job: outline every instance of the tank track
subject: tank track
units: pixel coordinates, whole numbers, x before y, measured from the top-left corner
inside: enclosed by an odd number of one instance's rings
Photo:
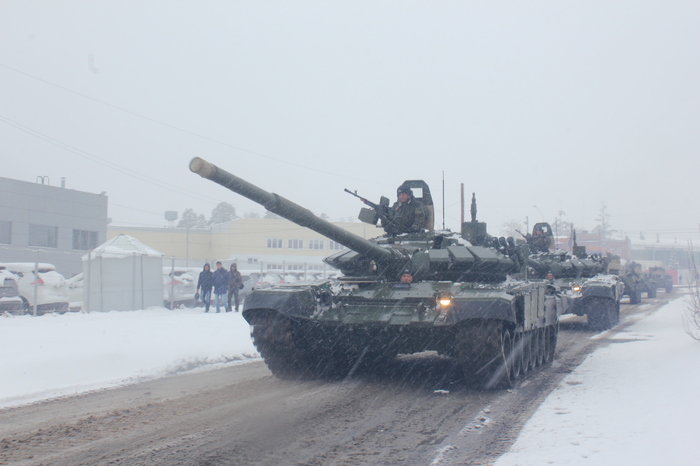
[[[337,378],[345,376],[359,356],[332,346],[331,342],[317,339],[302,322],[296,322],[275,313],[264,317],[258,317],[253,324],[251,334],[256,348],[263,358],[270,371],[278,378],[287,380],[298,379]]]
[[[519,378],[538,367],[550,364],[554,357],[558,336],[558,324],[524,332],[511,330],[500,321],[492,320],[470,322],[463,325],[457,330],[455,340],[456,354],[465,375],[472,385],[485,389],[501,389],[512,388]]]
[[[551,363],[555,352],[558,334],[558,324],[525,332],[509,329],[499,320],[481,320],[462,324],[456,329],[453,353],[471,386],[487,389],[499,389],[510,388],[527,373],[538,367]],[[333,346],[331,342],[320,339],[301,322],[295,322],[282,316],[272,314],[256,319],[251,332],[255,346],[270,370],[277,378],[289,380],[329,378],[334,379],[345,377],[364,354]]]

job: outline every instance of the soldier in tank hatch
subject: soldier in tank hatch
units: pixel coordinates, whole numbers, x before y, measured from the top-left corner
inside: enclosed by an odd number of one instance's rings
[[[422,232],[427,219],[427,211],[425,206],[415,198],[410,188],[407,184],[402,184],[397,190],[397,201],[392,207],[393,215],[392,219],[393,233],[398,234],[418,232]]]

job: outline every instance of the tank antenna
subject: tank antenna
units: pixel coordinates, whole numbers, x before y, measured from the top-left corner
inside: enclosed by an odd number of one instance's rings
[[[442,229],[445,230],[445,186],[444,169],[442,172],[442,205],[443,203],[442,210]]]

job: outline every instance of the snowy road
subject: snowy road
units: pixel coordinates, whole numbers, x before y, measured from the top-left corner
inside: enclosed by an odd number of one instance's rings
[[[607,344],[607,337],[597,338],[585,329],[584,319],[574,318],[562,326],[556,360],[552,366],[535,372],[514,390],[486,392],[468,389],[450,360],[430,354],[399,358],[373,370],[356,373],[352,380],[334,383],[280,381],[272,377],[262,362],[235,365],[216,370],[196,372],[0,411],[0,463],[69,465],[82,464],[153,464],[172,465],[211,464],[297,464],[322,465],[405,464],[445,465],[460,464],[489,464],[511,447],[522,427],[551,390],[593,350]],[[622,305],[623,318],[636,313],[647,314],[668,302],[669,297],[663,294],[638,306]]]

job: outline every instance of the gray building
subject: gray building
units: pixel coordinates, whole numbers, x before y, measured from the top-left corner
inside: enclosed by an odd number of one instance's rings
[[[61,188],[42,183],[47,179],[39,176],[36,183],[27,182],[0,177],[0,262],[41,262],[54,264],[59,272],[68,278],[82,271],[81,255],[106,241],[108,199],[106,195],[82,192],[65,188],[63,179]]]

